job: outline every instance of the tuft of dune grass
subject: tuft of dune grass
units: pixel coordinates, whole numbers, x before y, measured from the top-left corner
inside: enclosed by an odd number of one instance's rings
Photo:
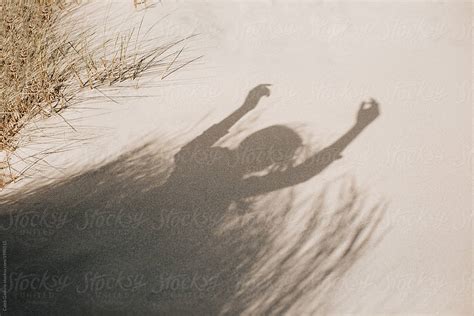
[[[141,24],[126,31],[105,34],[98,32],[95,27],[77,27],[78,18],[75,14],[81,7],[80,3],[62,0],[16,0],[12,1],[6,0],[0,4],[1,17],[0,70],[0,188],[17,177],[9,162],[9,158],[17,150],[20,143],[20,131],[34,119],[60,115],[60,112],[72,105],[83,90],[96,90],[103,94],[107,88],[125,82],[131,82],[147,74],[159,72],[162,79],[192,61],[183,61],[179,59],[182,50],[177,46],[188,38],[183,38],[163,44],[156,41],[146,41],[142,35],[144,31]]]

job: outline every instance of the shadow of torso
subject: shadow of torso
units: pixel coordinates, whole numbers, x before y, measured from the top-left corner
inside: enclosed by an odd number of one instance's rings
[[[185,300],[190,309],[189,311],[216,314],[234,290],[240,274],[238,267],[240,259],[236,248],[230,248],[238,239],[236,230],[231,233],[222,229],[226,219],[232,218],[236,215],[229,211],[229,206],[238,199],[235,196],[243,176],[237,165],[237,157],[230,149],[219,147],[212,147],[205,149],[200,149],[198,153],[181,150],[175,157],[175,166],[165,184],[141,197],[136,203],[142,203],[142,209],[147,209],[147,216],[150,220],[160,258],[159,263],[160,269],[166,275],[193,277],[200,278],[201,284],[188,292]],[[168,291],[152,291],[151,297],[155,300],[164,301],[176,292]],[[170,312],[176,308],[176,301],[170,300]]]

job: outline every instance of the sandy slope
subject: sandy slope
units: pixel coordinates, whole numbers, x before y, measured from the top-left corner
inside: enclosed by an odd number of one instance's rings
[[[391,227],[383,242],[356,267],[335,294],[334,312],[387,313],[466,313],[470,311],[471,250],[470,167],[471,148],[470,135],[470,36],[470,11],[467,4],[398,2],[370,3],[340,3],[240,2],[224,3],[214,1],[203,3],[164,3],[146,11],[145,20],[148,25],[168,13],[172,14],[154,32],[166,29],[167,35],[199,33],[200,37],[188,44],[189,54],[204,55],[202,60],[163,81],[149,81],[153,87],[119,93],[141,97],[132,99],[120,99],[117,104],[91,104],[92,109],[77,109],[64,113],[79,132],[70,131],[63,125],[64,138],[76,137],[81,145],[60,154],[47,156],[48,162],[57,168],[65,168],[66,174],[112,157],[146,137],[167,135],[177,137],[182,144],[239,107],[250,89],[259,83],[272,83],[272,96],[262,101],[255,113],[248,117],[256,120],[239,126],[249,132],[273,124],[305,125],[303,130],[321,145],[328,144],[352,125],[359,102],[370,96],[381,102],[382,116],[349,146],[343,158],[307,186],[307,191],[346,172],[354,175],[372,196],[387,198],[390,202],[385,226]],[[115,1],[112,12],[131,12],[131,3]],[[48,176],[59,176],[58,172],[46,168]],[[232,147],[239,143],[229,138],[225,143]],[[34,173],[33,177],[44,178],[44,173]],[[134,23],[124,14],[124,23]],[[41,124],[54,124],[54,119]],[[22,187],[21,182],[11,188]]]

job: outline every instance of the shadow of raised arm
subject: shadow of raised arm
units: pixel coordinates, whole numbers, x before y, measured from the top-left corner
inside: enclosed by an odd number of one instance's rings
[[[333,143],[315,154],[300,164],[284,171],[273,172],[264,176],[253,176],[244,180],[237,193],[242,197],[249,197],[277,190],[282,188],[289,187],[307,181],[321,172],[333,162],[341,157],[342,151],[373,121],[379,116],[379,108],[378,104],[375,100],[371,99],[371,101],[362,103],[358,112],[355,125],[337,140]]]
[[[219,123],[213,125],[182,148],[178,154],[187,151],[201,150],[212,146],[220,139],[227,134],[230,128],[234,125],[246,114],[255,108],[262,97],[270,95],[269,84],[260,84],[250,91],[242,106],[229,115]]]

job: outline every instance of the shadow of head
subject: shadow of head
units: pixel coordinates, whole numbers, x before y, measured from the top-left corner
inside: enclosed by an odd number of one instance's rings
[[[292,129],[282,125],[273,125],[255,132],[244,139],[235,150],[236,156],[240,163],[244,173],[249,173],[261,171],[270,167],[278,169],[284,169],[289,166],[295,161],[297,151],[303,147],[303,141],[299,134]]]

